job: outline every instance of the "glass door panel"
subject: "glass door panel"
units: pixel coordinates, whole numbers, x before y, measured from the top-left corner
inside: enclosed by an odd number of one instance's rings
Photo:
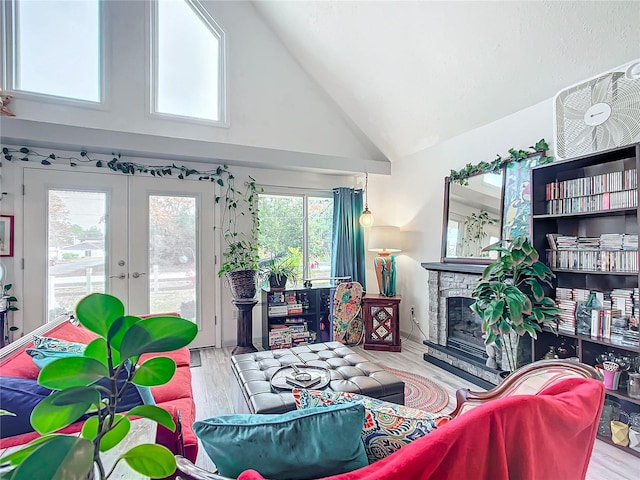
[[[49,189],[48,194],[48,266],[48,307],[48,322],[67,312],[73,311],[78,301],[87,294],[96,292],[103,293],[107,292],[106,275],[105,235],[107,212],[107,193],[101,192]]]
[[[149,195],[149,257],[150,273],[149,277],[150,313],[177,312],[184,318],[197,321],[196,296],[197,259],[196,198],[164,195]]]

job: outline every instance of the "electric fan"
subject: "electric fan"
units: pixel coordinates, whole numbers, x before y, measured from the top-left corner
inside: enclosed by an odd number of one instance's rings
[[[566,159],[590,154],[633,143],[640,142],[640,59],[639,59],[560,91],[554,98],[555,150],[557,159]]]

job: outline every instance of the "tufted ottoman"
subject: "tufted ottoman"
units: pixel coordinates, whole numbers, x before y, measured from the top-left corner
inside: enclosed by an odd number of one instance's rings
[[[270,384],[270,379],[279,368],[293,363],[313,365],[330,369],[331,380],[327,388],[334,391],[357,393],[399,404],[404,404],[404,382],[339,342],[327,342],[291,348],[235,355],[231,357],[232,369],[231,387],[233,406],[236,413],[282,413],[296,409],[291,391],[273,391]]]

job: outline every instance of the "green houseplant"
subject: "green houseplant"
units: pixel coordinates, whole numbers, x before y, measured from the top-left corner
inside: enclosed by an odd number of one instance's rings
[[[536,339],[542,324],[546,323],[555,327],[560,310],[556,305],[553,299],[546,296],[543,285],[550,285],[554,275],[548,267],[539,260],[539,255],[526,236],[519,236],[509,240],[503,240],[485,248],[486,251],[494,251],[498,253],[498,259],[486,267],[479,282],[471,294],[475,301],[470,307],[482,320],[482,329],[485,333],[485,344],[504,348],[509,370],[514,371],[517,367],[517,355],[520,338],[527,334]]]
[[[130,430],[130,417],[136,416],[150,419],[174,431],[175,423],[167,411],[157,406],[143,405],[135,407],[127,413],[116,413],[116,406],[130,383],[146,386],[162,385],[171,379],[177,366],[172,359],[160,356],[139,363],[140,354],[171,351],[186,346],[195,338],[197,327],[193,322],[177,317],[161,316],[144,319],[124,314],[124,305],[115,297],[104,294],[91,294],[81,300],[76,307],[76,317],[82,325],[99,336],[86,347],[83,355],[56,359],[42,369],[38,378],[39,384],[57,391],[40,402],[31,413],[31,424],[42,436],[22,449],[3,458],[0,468],[0,478],[13,480],[54,479],[77,480],[108,478],[117,464],[123,459],[133,470],[152,478],[163,478],[175,472],[176,465],[173,453],[163,446],[154,444],[137,445],[120,456],[110,471],[106,471],[100,453],[112,448],[122,441]],[[80,436],[52,433],[79,420],[86,413],[93,413],[84,423]],[[118,386],[117,379],[125,367],[129,371],[124,385]],[[94,383],[104,378],[108,379],[109,388]]]
[[[222,235],[225,246],[223,254],[224,260],[218,272],[219,276],[225,275],[230,284],[233,297],[237,299],[255,298],[258,267],[258,242],[259,228],[258,205],[258,194],[255,179],[249,177],[243,192],[235,188],[234,176],[230,175],[227,186],[224,202],[222,220],[223,230]],[[242,222],[238,222],[243,218],[248,218],[249,224],[248,229],[243,229]]]
[[[281,258],[274,258],[266,262],[261,268],[261,275],[265,281],[269,282],[271,289],[277,288],[284,289],[289,279],[295,284],[298,280],[302,258],[300,250],[292,247],[288,247],[289,252]]]

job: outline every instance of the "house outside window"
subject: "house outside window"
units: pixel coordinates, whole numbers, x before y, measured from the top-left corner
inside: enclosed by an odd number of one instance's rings
[[[97,0],[70,1],[60,0],[35,1],[29,0],[9,0],[3,3],[4,33],[4,86],[10,91],[45,97],[52,101],[101,103],[103,98],[101,11],[101,2]]]
[[[151,96],[151,111],[153,115],[168,116],[177,119],[215,124],[225,124],[226,111],[225,92],[225,39],[223,31],[199,1],[195,0],[154,0],[151,4]]]
[[[318,279],[313,285],[328,285],[331,274],[332,233],[333,211],[333,198],[302,194],[296,195],[259,194],[260,233],[259,237],[260,245],[259,255],[261,264],[265,264],[272,260],[284,259],[288,256],[297,259],[299,263],[297,285],[288,280],[287,288],[302,287],[302,279]]]

